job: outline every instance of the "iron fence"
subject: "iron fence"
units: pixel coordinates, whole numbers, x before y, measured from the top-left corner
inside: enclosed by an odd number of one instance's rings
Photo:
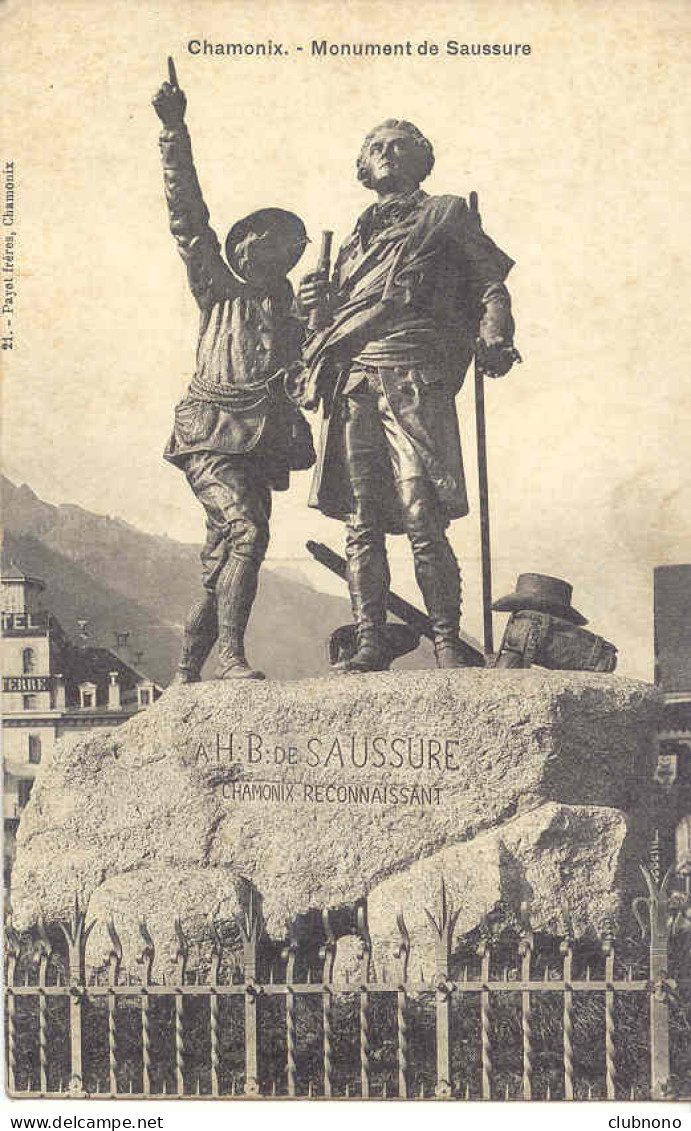
[[[443,880],[437,913],[427,912],[434,949],[434,975],[415,974],[404,912],[397,916],[399,939],[390,968],[375,980],[365,905],[358,910],[357,932],[362,943],[358,978],[334,977],[338,945],[331,912],[322,913],[323,938],[316,965],[306,963],[296,934],[268,963],[262,960],[263,926],[260,903],[252,900],[239,926],[239,965],[229,973],[224,967],[224,939],[213,925],[209,969],[190,969],[188,943],[178,921],[174,980],[154,979],[155,943],[143,921],[138,975],[123,970],[123,950],[114,922],[107,923],[111,949],[103,970],[86,972],[86,943],[92,927],[76,902],[71,920],[60,924],[62,947],[44,922],[33,933],[30,949],[10,924],[6,933],[6,1040],[8,1092],[15,1097],[73,1097],[150,1098],[279,1096],[490,1099],[669,1098],[673,1091],[670,1064],[670,1008],[680,1007],[679,993],[669,974],[670,942],[689,896],[674,890],[671,872],[659,884],[643,869],[649,894],[632,904],[645,938],[643,966],[624,965],[611,937],[602,938],[584,966],[576,943],[566,937],[551,952],[551,961],[539,961],[540,939],[532,931],[525,904],[502,968],[496,964],[496,941],[488,930],[476,942],[473,961],[459,968],[453,941],[458,912],[449,904]],[[646,1030],[644,1078],[632,1083],[619,1077],[617,1002],[637,1002],[637,1026]],[[579,1076],[577,1001],[598,1003],[601,1023],[585,1037],[603,1066],[598,1083]],[[558,1070],[537,1076],[535,1025],[543,1003],[549,999]],[[309,1002],[308,1027],[319,1049],[305,1072],[300,1050],[299,1010]],[[496,1019],[511,1002],[516,1026],[508,1038]],[[460,1066],[453,1032],[461,1027],[470,1052]],[[260,1047],[265,1040],[273,1042],[269,1077],[260,1067]],[[102,1039],[104,1052],[96,1068],[85,1065],[85,1055]],[[508,1041],[517,1065],[512,1076],[500,1063]],[[239,1049],[239,1062],[229,1068],[229,1027]],[[431,1060],[425,1075],[413,1063],[422,1048]],[[162,1023],[169,1040],[170,1058],[161,1057],[160,1033]],[[342,1049],[344,1025],[353,1039],[346,1057]],[[125,1029],[127,1033],[127,1074],[123,1074]],[[265,1022],[271,1001],[280,1005]],[[383,1049],[389,1059],[386,1071],[381,1070]],[[157,1003],[167,1009],[163,1024]]]

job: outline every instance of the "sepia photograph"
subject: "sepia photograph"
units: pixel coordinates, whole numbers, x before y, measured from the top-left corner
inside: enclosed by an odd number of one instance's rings
[[[681,0],[503,2],[251,0],[5,0],[0,13],[0,56],[7,98],[0,129],[2,448],[2,665],[5,1101],[13,1112],[72,1111],[71,1101],[143,1101],[166,1119],[172,1100],[491,1101],[497,1120],[511,1103],[613,1104],[622,1128],[634,1109],[678,1127],[691,1095],[691,490],[690,291],[689,6]]]

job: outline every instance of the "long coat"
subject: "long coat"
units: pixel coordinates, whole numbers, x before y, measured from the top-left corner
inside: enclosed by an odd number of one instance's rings
[[[514,262],[483,232],[475,213],[471,213],[462,197],[429,197],[418,189],[416,207],[400,222],[386,229],[365,247],[362,236],[373,210],[365,212],[339,252],[332,283],[331,324],[305,344],[303,353],[309,372],[305,400],[323,403],[323,422],[309,505],[342,520],[353,511],[344,441],[345,399],[342,390],[353,360],[369,341],[383,339],[399,318],[419,312],[424,325],[431,328],[429,358],[418,365],[379,369],[386,395],[396,419],[417,448],[447,518],[452,519],[469,513],[458,425],[454,399],[462,385],[478,336],[488,345],[511,345],[514,327],[509,296],[503,281]],[[381,487],[381,516],[384,529],[394,534],[404,530],[392,475]]]

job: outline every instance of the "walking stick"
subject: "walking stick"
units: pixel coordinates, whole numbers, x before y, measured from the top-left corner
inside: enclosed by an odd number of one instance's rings
[[[487,657],[493,655],[492,592],[491,552],[487,462],[484,387],[484,375],[476,353],[474,361],[476,430],[479,490],[482,585],[483,627],[484,649]],[[479,215],[477,192],[473,191],[469,194],[470,211]]]

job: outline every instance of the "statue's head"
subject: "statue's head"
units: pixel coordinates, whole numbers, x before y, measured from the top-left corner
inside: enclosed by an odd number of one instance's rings
[[[232,269],[246,281],[260,285],[286,275],[299,260],[308,241],[304,224],[294,213],[278,208],[266,208],[257,211],[236,222],[229,231],[225,246],[227,260]]]
[[[373,129],[365,138],[357,162],[357,176],[364,186],[378,192],[400,192],[413,191],[428,175],[434,166],[434,154],[432,145],[416,126],[406,120],[388,119]]]

